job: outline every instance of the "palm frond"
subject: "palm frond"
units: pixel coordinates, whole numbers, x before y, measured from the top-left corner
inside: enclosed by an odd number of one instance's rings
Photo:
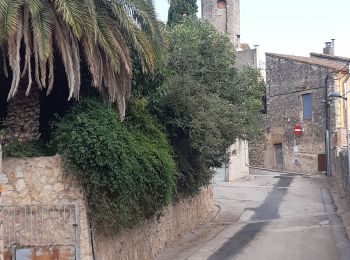
[[[107,101],[111,103],[116,102],[122,119],[125,113],[125,100],[130,96],[131,90],[132,65],[129,49],[133,49],[138,55],[144,72],[152,72],[155,65],[155,55],[165,42],[163,32],[157,21],[152,0],[0,0],[0,48],[4,61],[4,70],[7,70],[7,62],[12,70],[13,79],[8,98],[12,98],[15,94],[20,83],[21,77],[28,79],[27,92],[28,96],[33,84],[40,88],[47,88],[47,95],[51,92],[54,85],[54,55],[53,46],[57,46],[66,74],[69,91],[69,98],[79,99],[81,80],[80,70],[81,50],[84,55],[92,77],[92,85],[98,88]],[[21,73],[21,45],[22,41],[24,49],[23,71]]]
[[[4,39],[7,37],[11,37],[17,32],[19,25],[20,27],[20,22],[19,18],[21,15],[20,13],[22,5],[22,1],[20,0],[1,0],[0,3],[0,31],[1,35],[0,36]]]

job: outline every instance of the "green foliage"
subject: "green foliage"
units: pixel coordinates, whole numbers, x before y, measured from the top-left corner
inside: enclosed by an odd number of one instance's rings
[[[76,176],[85,190],[90,213],[101,232],[112,228],[131,227],[142,219],[151,217],[158,212],[171,201],[174,189],[174,178],[176,171],[176,166],[172,156],[172,151],[162,130],[152,117],[146,112],[144,100],[132,100],[129,106],[129,112],[125,122],[120,122],[115,110],[94,100],[87,99],[74,106],[71,110],[56,126],[53,136],[53,145],[64,157],[70,172]]]
[[[244,102],[240,105],[245,109],[241,109],[240,112],[242,115],[242,129],[245,137],[250,140],[257,138],[262,134],[260,125],[259,123],[261,119],[261,112],[264,108],[262,102],[265,89],[265,85],[261,75],[260,71],[254,68],[250,67],[245,67],[243,71],[238,75],[238,83],[240,87],[240,95]]]
[[[54,86],[54,65],[55,53],[63,59],[61,64],[65,69],[69,91],[69,98],[79,98],[81,81],[81,69],[82,61],[88,67],[92,81],[92,85],[98,89],[108,102],[117,102],[122,118],[125,112],[125,99],[129,97],[132,76],[131,71],[132,64],[129,49],[133,49],[137,53],[143,72],[152,73],[154,69],[158,52],[163,47],[164,41],[161,24],[157,21],[153,1],[146,0],[0,0],[0,55],[9,58],[4,60],[12,72],[11,87],[7,99],[14,98],[20,83],[20,78],[26,76],[26,81],[41,89],[47,89],[48,95]],[[32,87],[29,83],[28,90]],[[1,78],[1,82],[5,79]]]
[[[227,159],[226,149],[239,137],[248,138],[256,133],[263,90],[263,85],[259,72],[255,69],[247,67],[242,73],[238,73],[234,67],[234,49],[228,38],[215,30],[212,26],[197,19],[185,19],[182,23],[172,28],[169,34],[169,55],[165,83],[159,90],[153,101],[159,115],[167,130],[174,148],[179,168],[181,173],[177,182],[179,190],[187,194],[196,193],[200,187],[209,183],[212,177],[212,168],[221,166]]]
[[[13,142],[8,143],[3,146],[3,156],[6,157],[37,157],[53,155],[48,148],[46,144],[46,143],[41,140],[37,140],[29,141],[22,142],[17,140],[11,141]],[[0,133],[1,135],[1,130]]]
[[[5,128],[3,122],[3,121],[0,117],[0,135],[4,133],[3,132]]]
[[[167,25],[170,26],[174,26],[181,22],[182,21],[184,17],[195,17],[198,10],[197,1],[195,0],[171,0],[168,15],[168,20]]]
[[[165,72],[166,70],[164,62],[164,57],[158,61],[153,74],[145,73],[142,72],[141,64],[136,55],[133,55],[133,69],[132,88],[132,92],[133,96],[136,96],[149,98],[153,96],[156,92],[158,87],[163,84],[165,77]]]

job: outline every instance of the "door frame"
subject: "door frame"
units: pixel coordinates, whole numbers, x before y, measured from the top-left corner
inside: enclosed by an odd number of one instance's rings
[[[277,170],[283,170],[284,168],[284,164],[283,147],[283,143],[281,142],[277,142],[273,144],[273,155],[274,153],[273,159],[274,165],[273,165],[274,167],[273,168]],[[276,146],[279,145],[281,146],[281,150],[282,160],[281,168],[278,168],[276,149]]]

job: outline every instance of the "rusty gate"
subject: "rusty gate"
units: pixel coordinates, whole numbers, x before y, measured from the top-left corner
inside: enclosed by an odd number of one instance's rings
[[[2,219],[2,242],[0,238],[0,251],[4,260],[79,260],[79,209],[76,203],[64,205],[51,205],[5,206],[0,207],[0,219]]]

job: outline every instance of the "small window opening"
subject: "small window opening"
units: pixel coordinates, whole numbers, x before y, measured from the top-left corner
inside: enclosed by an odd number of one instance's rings
[[[303,118],[305,120],[311,120],[312,118],[312,95],[310,94],[305,94],[303,95],[302,96],[302,100]]]
[[[220,1],[217,1],[217,9],[226,9],[226,1],[222,0],[218,0]]]

